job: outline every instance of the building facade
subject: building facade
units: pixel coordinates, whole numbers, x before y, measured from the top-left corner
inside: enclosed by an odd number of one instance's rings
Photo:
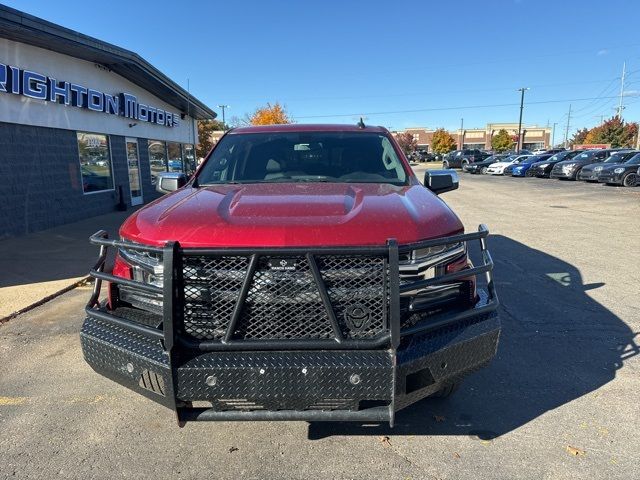
[[[491,150],[491,138],[502,129],[506,130],[514,139],[514,148],[517,139],[518,123],[488,123],[485,128],[473,129],[461,129],[448,132],[456,139],[457,145],[457,149],[472,149]],[[543,127],[523,125],[521,130],[522,140],[522,149],[533,150],[539,148],[550,148],[552,131],[550,127]],[[425,149],[430,152],[431,148],[432,137],[435,130],[423,128],[409,128],[402,131],[412,134],[418,143],[419,148]]]
[[[163,171],[192,171],[195,167],[196,119],[215,118],[216,114],[136,54],[10,8],[0,5],[0,177],[5,184],[0,191],[0,237],[22,234],[145,203],[156,198],[155,175]]]

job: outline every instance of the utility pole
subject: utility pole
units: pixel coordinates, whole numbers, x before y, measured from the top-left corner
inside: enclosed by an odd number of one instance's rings
[[[619,116],[622,121],[622,111],[624,107],[623,105],[624,91],[625,78],[626,70],[626,62],[623,62],[623,67],[621,79],[621,85],[619,103],[617,115]]]
[[[464,118],[461,118],[461,124],[459,138],[459,149],[464,149]]]
[[[571,105],[570,103],[567,119],[567,121],[565,133],[564,146],[565,149],[568,148],[568,135],[570,126],[571,110]]]
[[[225,109],[231,107],[228,105],[218,105],[218,107],[222,109],[222,116],[223,130],[226,130],[225,113]]]
[[[554,148],[555,144],[555,131],[557,123],[558,122],[554,122],[553,124],[552,135],[551,144],[551,148]]]
[[[517,153],[519,153],[522,148],[522,144],[521,131],[522,125],[523,107],[525,90],[526,91],[530,89],[526,87],[523,87],[517,90],[521,92],[520,114],[519,119],[518,129],[517,146]]]

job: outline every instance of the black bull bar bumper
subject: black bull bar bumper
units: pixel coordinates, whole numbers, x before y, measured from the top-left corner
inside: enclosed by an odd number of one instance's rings
[[[486,364],[495,356],[500,330],[497,312],[498,301],[492,279],[493,261],[484,243],[489,231],[481,225],[478,232],[422,242],[414,245],[399,247],[391,240],[386,247],[323,249],[313,253],[278,250],[278,254],[305,254],[328,312],[333,312],[326,286],[317,272],[314,254],[383,255],[388,279],[388,311],[383,332],[373,338],[353,339],[345,335],[335,315],[328,314],[335,335],[323,339],[242,341],[233,339],[231,333],[237,326],[253,273],[250,265],[226,334],[218,341],[194,341],[184,338],[180,259],[185,255],[247,254],[251,256],[254,267],[258,256],[269,251],[183,250],[174,242],[160,248],[146,247],[108,239],[105,232],[96,233],[90,241],[101,246],[100,258],[91,273],[95,280],[93,293],[86,310],[87,316],[80,335],[84,358],[95,371],[175,411],[180,425],[189,420],[283,420],[393,422],[396,411],[434,393]],[[487,291],[479,290],[480,299],[476,306],[455,312],[435,313],[425,320],[409,325],[400,325],[400,292],[448,283],[479,274],[486,275]],[[472,240],[480,240],[482,264],[476,267],[400,286],[398,271],[399,256],[403,251]],[[107,309],[98,303],[102,280],[162,296],[162,323],[155,326],[134,321]],[[163,288],[113,276],[103,272],[108,246],[161,253],[164,270]]]

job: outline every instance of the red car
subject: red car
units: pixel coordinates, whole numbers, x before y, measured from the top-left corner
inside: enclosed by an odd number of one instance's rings
[[[486,227],[465,235],[461,221],[437,195],[458,187],[457,175],[451,171],[428,171],[422,186],[390,133],[385,128],[356,125],[276,125],[232,129],[223,136],[191,179],[177,173],[161,173],[156,187],[167,194],[133,214],[120,228],[120,240],[109,240],[105,231],[96,233],[90,240],[101,247],[100,258],[91,274],[96,280],[80,336],[85,359],[96,371],[176,411],[179,424],[191,420],[393,421],[396,411],[426,396],[448,396],[465,375],[485,365],[495,356],[500,330],[490,254],[486,249]],[[469,260],[467,244],[475,240],[480,246],[481,263],[474,267]],[[108,248],[118,249],[112,274],[103,272]],[[99,302],[102,281],[108,282],[108,301]],[[486,291],[476,284],[477,275],[486,280]]]

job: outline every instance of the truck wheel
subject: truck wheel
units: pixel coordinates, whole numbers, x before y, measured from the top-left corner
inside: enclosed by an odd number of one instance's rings
[[[443,169],[449,169],[449,162],[444,160],[442,165]]]
[[[445,384],[440,390],[429,396],[431,398],[446,398],[452,395],[460,386],[460,382],[454,382]]]
[[[628,173],[623,179],[623,186],[626,187],[634,187],[638,185],[638,175],[635,173]]]

